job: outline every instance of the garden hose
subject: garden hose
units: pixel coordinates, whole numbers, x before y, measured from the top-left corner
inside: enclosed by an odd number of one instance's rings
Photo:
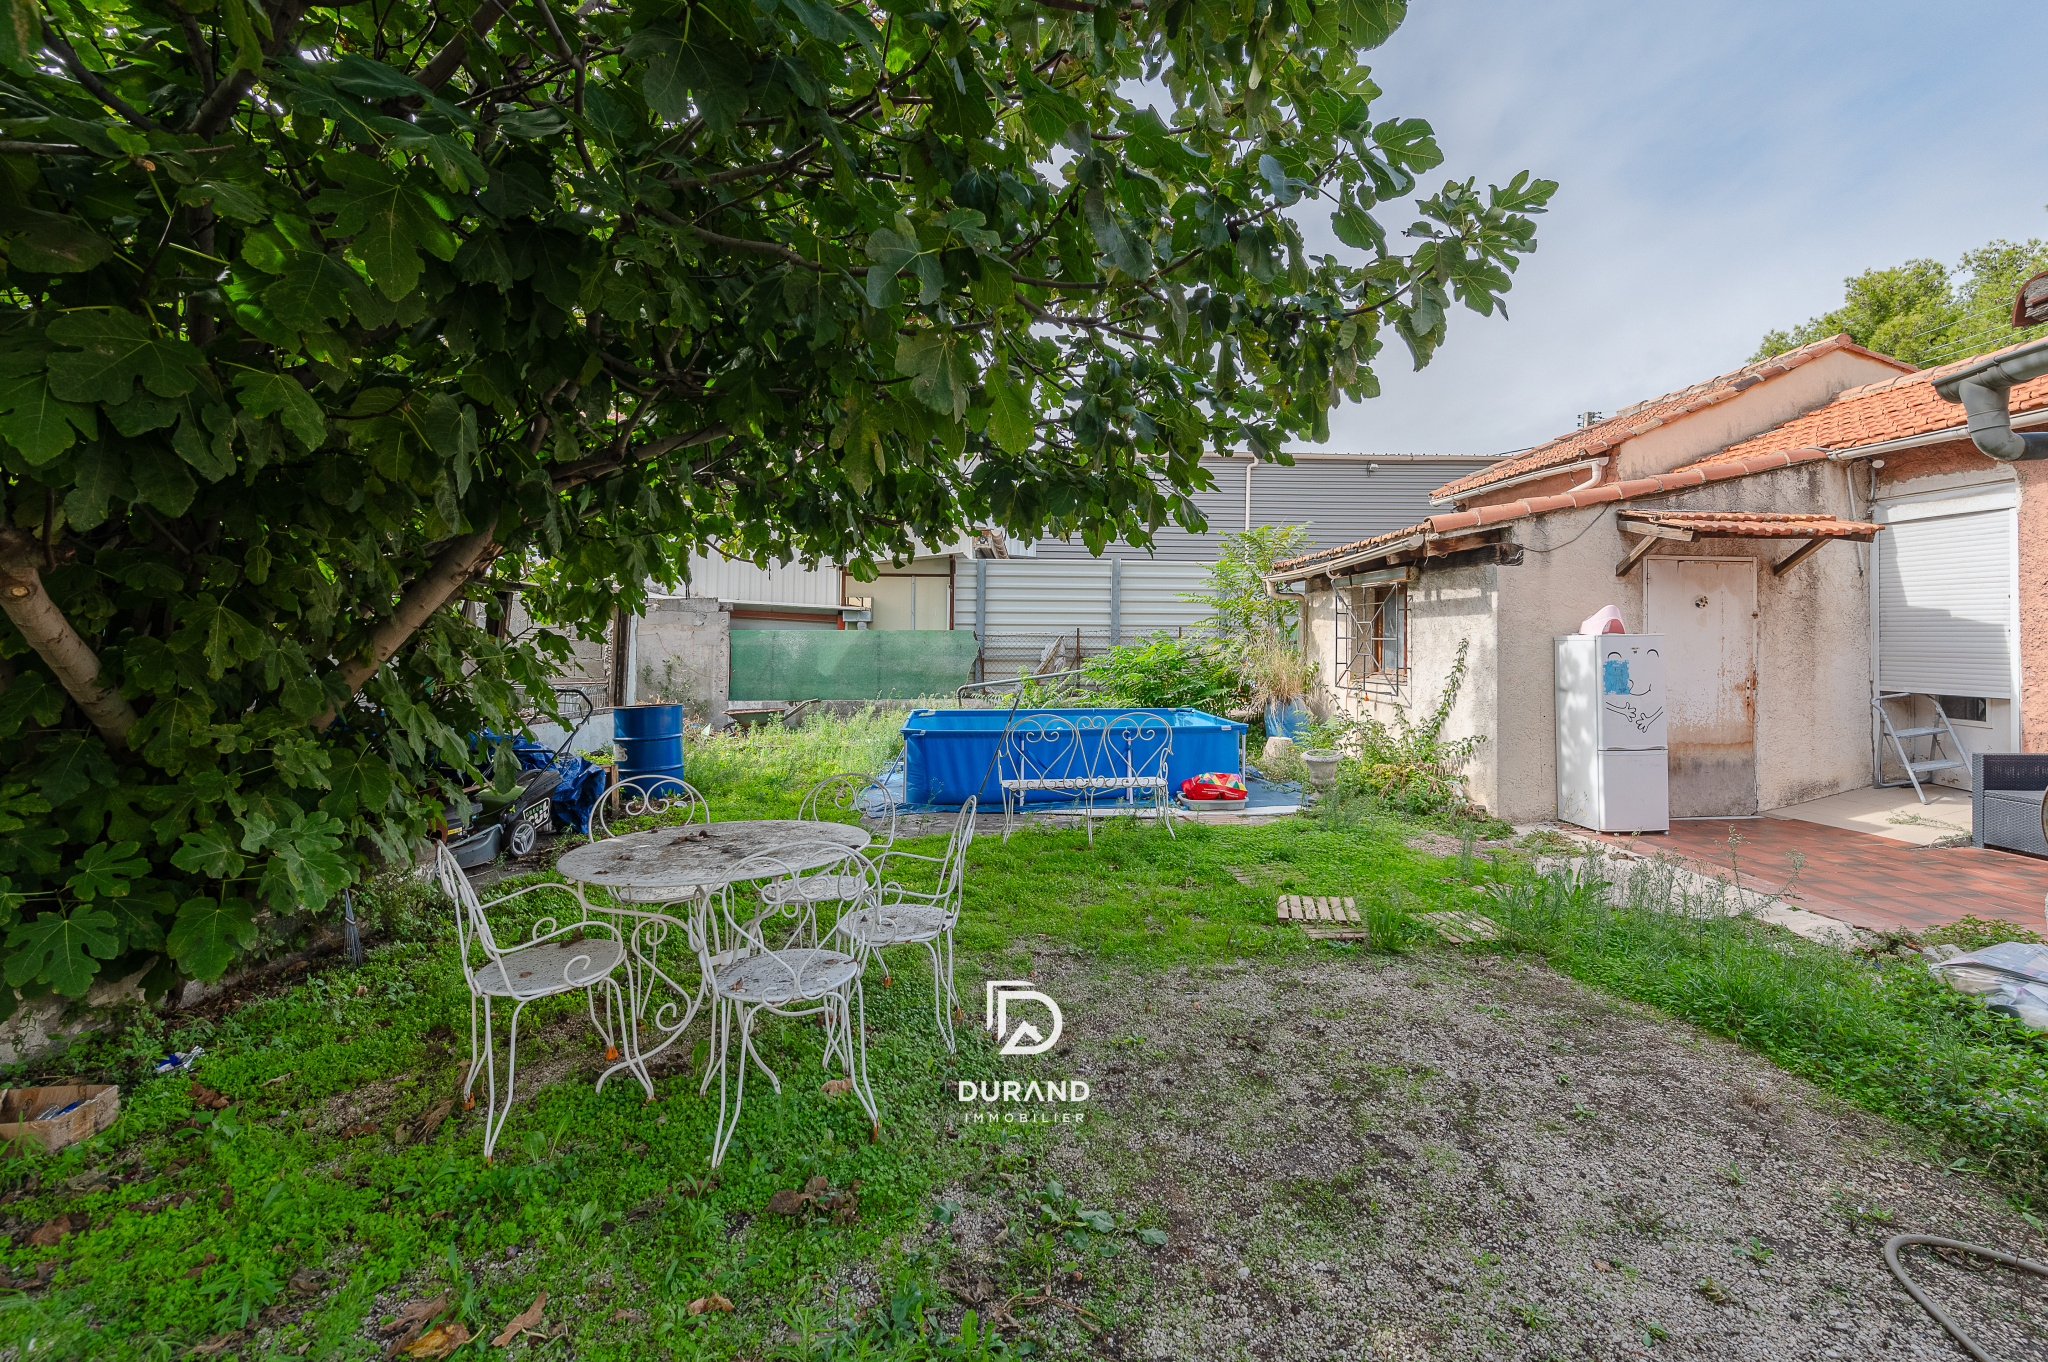
[[[1887,1267],[1909,1294],[1951,1337],[1976,1362],[1998,1362],[1981,1348],[1937,1305],[1918,1288],[1906,1271],[1899,1258],[1899,1249],[1917,1244],[1959,1251],[2048,1278],[2048,1265],[2011,1255],[1983,1246],[1930,1235],[1900,1234],[1887,1241],[1883,1250]]]

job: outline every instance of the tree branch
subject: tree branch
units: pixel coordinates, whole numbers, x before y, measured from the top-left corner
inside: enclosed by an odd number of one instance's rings
[[[71,46],[45,19],[42,25],[44,42],[79,83],[98,100],[135,127],[153,131],[158,125],[124,101],[109,88],[99,74],[86,67]]]
[[[827,267],[812,261],[790,248],[779,243],[726,236],[695,226],[664,210],[650,210],[659,220],[686,231],[709,243],[731,250],[772,257],[816,273],[827,273]]]
[[[776,161],[763,162],[716,172],[701,179],[672,179],[668,182],[677,189],[703,188],[763,174],[784,174],[803,165],[821,147],[822,139],[814,138],[810,143],[789,156]]]
[[[0,532],[0,607],[113,749],[123,749],[139,715],[117,689],[100,682],[101,661],[43,588],[39,563],[42,548],[33,537],[13,527]]]
[[[257,72],[245,69],[236,69],[220,82],[199,106],[186,128],[187,133],[204,137],[211,136],[231,121],[235,110],[251,88]],[[272,16],[272,38],[263,44],[263,53],[266,59],[274,56],[286,46],[302,13],[306,0],[283,0]]]
[[[448,542],[422,575],[406,588],[393,612],[372,629],[366,655],[344,663],[333,675],[343,680],[352,697],[428,620],[490,562],[498,547],[495,532],[499,513],[494,512],[481,529]],[[313,725],[322,731],[339,715],[339,705],[330,707]]]
[[[468,34],[460,31],[444,45],[415,77],[419,84],[436,91],[450,79],[467,58],[469,37],[481,39],[510,6],[509,0],[485,0],[470,18]]]
[[[556,492],[564,491],[623,468],[631,463],[654,458],[679,449],[695,447],[729,436],[732,432],[729,426],[721,423],[684,434],[666,437],[644,444],[625,456],[584,460],[567,465],[556,471],[553,482]]]

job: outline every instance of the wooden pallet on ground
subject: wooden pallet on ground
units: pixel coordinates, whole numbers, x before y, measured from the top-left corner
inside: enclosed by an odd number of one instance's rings
[[[1498,925],[1485,916],[1472,911],[1447,910],[1416,915],[1416,921],[1428,924],[1444,939],[1457,944],[1468,944],[1472,942],[1498,940],[1500,933]]]
[[[1314,939],[1348,941],[1370,940],[1370,933],[1364,929],[1353,898],[1343,898],[1284,895],[1279,897],[1277,907],[1278,921],[1302,923],[1304,934]]]

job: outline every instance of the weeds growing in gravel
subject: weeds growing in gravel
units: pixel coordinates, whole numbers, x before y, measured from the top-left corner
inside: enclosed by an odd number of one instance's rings
[[[1930,976],[1921,957],[1862,957],[1804,940],[1744,913],[1732,913],[1723,898],[1689,893],[1679,876],[1664,866],[1640,865],[1613,884],[1591,859],[1547,876],[1527,876],[1499,888],[1493,913],[1513,934],[1508,947],[1534,948],[1568,974],[1744,1041],[1786,1068],[1859,1103],[1953,1141],[1974,1167],[2012,1186],[2016,1197],[2035,1208],[2048,1204],[2048,1038],[1987,1010]],[[2000,939],[2025,934],[1999,927]]]

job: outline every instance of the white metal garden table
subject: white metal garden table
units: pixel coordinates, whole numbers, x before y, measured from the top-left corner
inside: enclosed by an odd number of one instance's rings
[[[790,873],[819,869],[846,850],[864,850],[873,839],[866,829],[848,824],[792,820],[739,820],[657,828],[592,842],[563,854],[554,867],[567,881],[603,892],[580,894],[589,910],[621,919],[621,936],[627,941],[627,1016],[661,1034],[655,1045],[642,1046],[638,1024],[627,1024],[624,1057],[601,1076],[598,1084],[620,1069],[630,1070],[652,1099],[655,1092],[645,1062],[676,1042],[707,1000],[708,979],[686,988],[658,958],[671,930],[683,929],[685,958],[695,963],[688,938],[701,932],[712,894],[741,878],[751,861],[757,874],[761,857],[773,858]],[[661,910],[680,906],[686,910],[682,919]]]

